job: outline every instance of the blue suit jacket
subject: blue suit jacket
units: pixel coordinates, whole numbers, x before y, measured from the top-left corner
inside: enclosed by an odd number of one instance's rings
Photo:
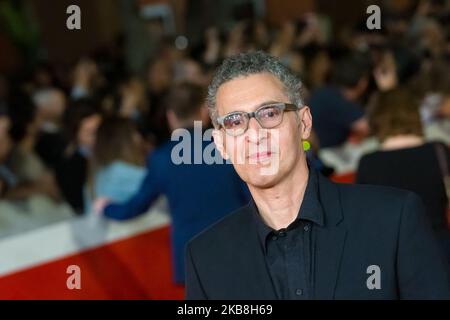
[[[184,283],[184,251],[186,243],[194,236],[221,218],[248,202],[250,197],[247,187],[238,176],[231,164],[183,164],[175,165],[171,158],[172,150],[179,142],[171,141],[156,149],[148,158],[147,165],[147,174],[137,193],[127,202],[119,204],[112,204],[106,207],[104,212],[107,217],[120,220],[131,218],[146,212],[157,197],[162,194],[167,197],[172,221],[171,230],[172,251],[174,266],[175,282]],[[204,151],[206,147],[211,148],[210,142],[203,142],[200,151]],[[190,154],[194,157],[193,146]]]

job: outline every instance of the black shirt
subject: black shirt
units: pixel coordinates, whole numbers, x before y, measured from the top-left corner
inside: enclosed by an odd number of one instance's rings
[[[259,214],[256,206],[253,202],[253,211],[258,232],[258,236],[264,253],[266,263],[274,286],[279,299],[293,299],[300,300],[313,298],[314,278],[314,264],[315,248],[314,225],[324,226],[324,217],[323,210],[318,195],[318,179],[316,171],[310,169],[307,185],[302,203],[296,220],[290,224],[286,229],[275,230],[266,225]]]

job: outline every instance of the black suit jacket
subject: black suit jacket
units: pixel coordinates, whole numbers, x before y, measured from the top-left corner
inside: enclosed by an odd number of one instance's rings
[[[319,174],[319,198],[324,210],[325,222],[323,227],[316,226],[316,246],[315,253],[313,298],[321,299],[450,299],[450,281],[449,268],[424,213],[424,207],[418,196],[413,193],[393,188],[376,186],[335,184]],[[236,211],[196,237],[188,244],[186,252],[186,299],[276,299],[277,298],[258,237],[256,228],[249,205]],[[370,265],[378,266],[380,270],[381,289],[368,289],[367,282],[373,271],[367,270]]]

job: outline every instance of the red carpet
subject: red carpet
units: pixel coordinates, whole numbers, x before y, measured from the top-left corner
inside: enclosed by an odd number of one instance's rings
[[[169,226],[76,254],[0,278],[0,299],[184,299],[184,288],[174,285],[172,281],[171,258],[169,235]],[[78,265],[81,270],[81,290],[69,290],[65,284],[70,275],[66,273],[68,265]]]

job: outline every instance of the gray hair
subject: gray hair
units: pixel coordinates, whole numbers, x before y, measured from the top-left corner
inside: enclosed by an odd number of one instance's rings
[[[219,87],[224,83],[239,77],[244,77],[255,74],[264,73],[270,73],[280,80],[284,86],[286,94],[292,103],[299,107],[303,107],[303,100],[301,95],[302,83],[299,77],[294,73],[278,59],[262,51],[257,51],[253,52],[243,53],[225,59],[221,65],[217,70],[208,88],[207,101],[210,116],[213,123],[217,127],[217,120],[218,116],[216,106],[216,97]]]

